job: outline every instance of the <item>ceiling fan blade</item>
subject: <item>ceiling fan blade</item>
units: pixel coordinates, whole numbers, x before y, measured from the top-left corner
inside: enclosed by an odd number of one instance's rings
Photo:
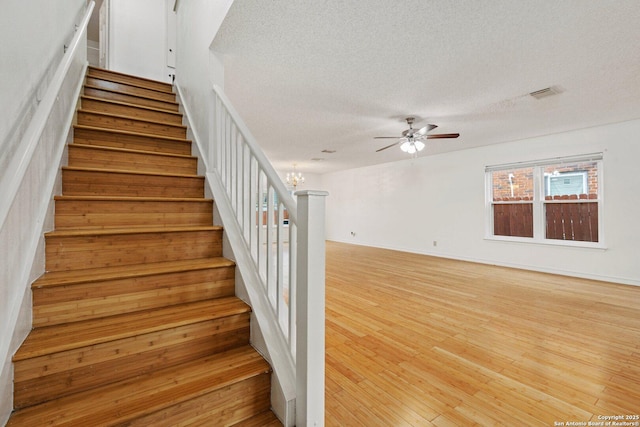
[[[459,133],[450,133],[448,134],[431,134],[426,136],[427,139],[434,139],[453,138],[457,138],[459,137]]]
[[[425,126],[414,132],[414,136],[416,134],[424,135],[428,132],[438,127],[438,126],[433,124],[429,124]]]
[[[398,141],[392,144],[381,148],[375,151],[378,152],[385,150],[394,146],[398,144],[401,141]]]
[[[401,138],[396,136],[390,137],[392,136],[388,137],[378,136],[379,137],[374,137],[374,139],[398,139]]]

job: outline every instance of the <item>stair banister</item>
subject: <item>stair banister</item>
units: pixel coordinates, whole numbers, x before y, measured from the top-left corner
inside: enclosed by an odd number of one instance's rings
[[[281,388],[286,414],[280,414],[286,426],[324,425],[324,200],[327,193],[314,191],[297,192],[298,204],[289,192],[244,122],[220,88],[214,85],[211,98],[212,120],[207,144],[194,138],[202,157],[208,181],[240,274],[245,284],[249,300],[263,335],[269,358]],[[183,105],[187,118],[190,116],[187,105]],[[291,402],[295,402],[295,416],[292,412]],[[177,85],[178,94],[182,97],[181,88]]]
[[[246,125],[241,119],[239,114],[232,105],[220,87],[216,85],[213,86],[215,95],[227,112],[237,129],[244,139],[244,143],[248,146],[252,154],[263,169],[269,182],[273,185],[286,209],[290,211],[289,215],[293,222],[296,222],[296,213],[295,202],[286,188],[284,184]],[[219,150],[213,154],[217,155],[214,160],[215,166],[213,167],[219,171],[223,169],[223,161],[222,150],[224,146],[221,142],[224,138],[222,134],[225,130],[219,121],[223,114],[216,114],[218,136],[217,137],[218,142],[214,149]],[[219,110],[215,113],[221,113]]]
[[[317,192],[301,192],[298,206],[236,110],[220,88],[214,85],[214,103],[215,131],[209,156],[215,165],[214,170],[225,187],[240,224],[248,227],[243,230],[246,244],[254,258],[255,266],[259,273],[263,265],[266,273],[259,276],[264,280],[263,289],[268,300],[272,302],[270,284],[272,262],[276,262],[275,270],[277,278],[275,303],[272,307],[278,320],[283,320],[282,308],[285,312],[285,327],[279,322],[280,330],[288,343],[291,357],[296,363],[296,425],[322,425],[324,417],[324,197],[327,193]],[[256,179],[257,193],[261,198],[265,187],[267,196],[267,218],[266,225],[260,221],[254,221],[256,200],[252,199],[256,189],[251,187],[251,179]],[[282,241],[282,210],[280,204],[286,209],[289,219],[289,256],[283,260]],[[289,272],[289,302],[283,307],[281,294],[284,290],[281,281],[285,262]],[[250,232],[261,227],[267,227],[266,243],[262,241],[260,234]],[[246,184],[249,180],[249,210],[242,195]],[[266,261],[261,264],[261,250],[251,249],[266,244]],[[275,211],[271,209],[272,192],[276,195],[279,203]],[[277,233],[274,239],[270,231],[275,220]],[[271,249],[274,245],[277,249],[274,253]]]

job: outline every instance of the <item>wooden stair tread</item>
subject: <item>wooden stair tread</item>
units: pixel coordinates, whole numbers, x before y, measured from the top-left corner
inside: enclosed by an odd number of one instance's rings
[[[189,226],[167,227],[157,227],[151,226],[149,227],[136,227],[100,229],[79,229],[57,230],[45,233],[45,237],[68,237],[89,236],[112,235],[155,233],[187,232],[194,231],[219,231],[223,229],[221,226]]]
[[[79,270],[48,272],[35,281],[32,285],[32,289],[47,288],[69,285],[102,281],[116,279],[123,279],[186,271],[191,271],[215,268],[234,266],[234,262],[226,258],[220,257],[214,257],[212,258],[172,261],[136,265],[116,266]]]
[[[74,143],[69,146],[78,147],[84,149],[100,151],[104,151],[122,153],[138,154],[142,154],[151,156],[168,157],[172,158],[189,159],[196,159],[196,156],[178,154],[168,153],[153,151],[139,150],[123,148],[103,146],[90,145],[79,143]]]
[[[77,113],[82,113],[103,116],[111,118],[130,120],[165,126],[183,129],[186,130],[187,126],[182,124],[170,123],[164,121],[158,120],[152,120],[144,118],[133,116],[123,115],[91,110],[86,110],[81,108],[77,110]]]
[[[14,362],[31,358],[84,347],[180,326],[249,312],[251,308],[237,297],[226,297],[214,299],[188,303],[101,318],[44,327],[33,329],[13,358]]]
[[[147,201],[154,202],[193,202],[197,203],[206,202],[211,202],[214,200],[210,198],[190,198],[168,197],[142,197],[144,196],[137,197],[115,196],[88,196],[58,195],[54,196],[54,200],[59,201],[136,201],[143,202]]]
[[[154,139],[159,139],[168,141],[172,141],[184,143],[192,143],[192,141],[188,139],[169,136],[158,135],[154,134],[150,134],[117,129],[97,127],[95,126],[80,125],[76,124],[73,129],[97,130],[95,131],[107,132],[117,134],[133,136],[139,136],[146,137]]]
[[[232,425],[232,427],[278,427],[283,425],[278,419],[272,411],[266,411],[254,416],[249,419],[240,422]],[[201,424],[204,426],[207,424]]]
[[[81,95],[81,100],[89,100],[101,102],[116,105],[135,108],[142,110],[147,110],[149,111],[163,113],[181,117],[184,115],[178,111],[167,110],[165,109],[143,105],[136,104],[122,101],[101,98],[93,96]],[[93,111],[92,109],[88,111]]]
[[[94,66],[88,66],[88,75],[94,78],[105,79],[95,74],[105,74],[110,75],[111,81],[118,80],[127,79],[136,81],[141,82],[146,82],[157,86],[158,85],[162,86],[166,89],[164,91],[169,93],[173,93],[173,85],[169,83],[144,77],[141,77],[112,70],[110,70]]]
[[[108,99],[132,103],[138,105],[152,106],[167,111],[180,111],[180,105],[176,101],[174,96],[174,100],[166,99],[159,99],[156,97],[150,98],[145,96],[144,94],[118,91],[116,88],[101,87],[98,85],[93,85],[89,82],[84,85],[83,93],[86,95],[95,96],[104,99]]]
[[[18,411],[10,419],[7,426],[37,425],[102,425],[107,419],[111,425],[122,423],[198,397],[246,379],[269,373],[271,370],[267,362],[249,345],[207,357],[194,361],[80,393],[67,396]]]
[[[102,168],[76,167],[70,166],[61,167],[63,170],[74,171],[95,172],[121,174],[131,174],[136,175],[157,176],[176,177],[189,178],[195,178],[204,179],[204,177],[199,175],[184,174],[166,173],[154,172],[150,172],[131,170],[106,169]]]
[[[92,84],[91,82],[86,82],[84,85],[85,90],[87,88],[96,90],[109,92],[117,94],[130,96],[141,99],[146,100],[158,101],[174,105],[179,105],[176,101],[170,100],[164,97],[160,96],[153,96],[153,94],[149,94],[135,93],[119,90],[115,88],[104,87],[99,85]],[[169,92],[165,92],[157,91],[150,89],[140,87],[139,89],[143,89],[149,92],[157,92],[158,95],[169,94]],[[136,88],[136,86],[113,82],[119,84]],[[101,80],[103,79],[87,76],[97,80]]]
[[[158,108],[168,111],[179,111],[179,103],[174,100],[171,100],[160,97],[151,97],[144,94],[127,92],[113,88],[105,87],[97,85],[93,85],[90,81],[84,84],[84,94],[88,93],[99,97],[104,97],[103,99],[125,100],[141,105],[153,105]]]

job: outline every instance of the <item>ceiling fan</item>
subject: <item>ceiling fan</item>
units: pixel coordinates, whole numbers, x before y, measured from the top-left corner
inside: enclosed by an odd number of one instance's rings
[[[438,126],[431,123],[419,129],[414,129],[412,126],[415,119],[414,117],[408,117],[405,119],[410,128],[404,131],[403,131],[401,137],[374,137],[374,139],[399,139],[394,143],[376,150],[378,152],[385,150],[399,144],[402,151],[406,152],[410,154],[414,154],[422,150],[425,146],[424,142],[428,139],[455,138],[459,138],[459,133],[439,134],[428,134],[426,133],[434,129]]]

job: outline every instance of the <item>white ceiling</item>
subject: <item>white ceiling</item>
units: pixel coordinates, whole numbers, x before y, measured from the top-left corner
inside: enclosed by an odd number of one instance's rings
[[[397,136],[406,128],[405,115],[417,116],[416,128],[432,122],[440,127],[431,133],[460,132],[459,139],[431,140],[421,156],[640,118],[640,2],[636,0],[350,0],[236,0],[211,47],[224,56],[226,93],[277,168],[287,170],[295,162],[303,172],[320,173],[404,159],[408,156],[395,147],[376,154],[375,150],[394,141],[372,139],[376,136]],[[527,94],[551,86],[561,91],[559,95],[536,100]],[[322,149],[337,150],[332,154],[322,153]]]

